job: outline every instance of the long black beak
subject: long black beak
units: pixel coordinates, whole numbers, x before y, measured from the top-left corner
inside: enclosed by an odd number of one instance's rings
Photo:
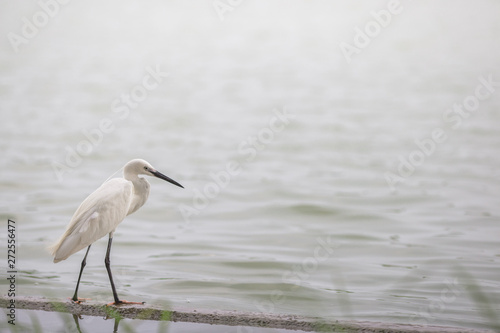
[[[183,186],[174,180],[170,178],[158,171],[154,170],[150,170],[151,173],[156,177],[162,179],[182,188],[184,188]]]

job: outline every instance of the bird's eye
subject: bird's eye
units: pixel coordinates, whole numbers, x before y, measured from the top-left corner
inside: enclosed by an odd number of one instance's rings
[[[144,168],[147,172],[148,168],[147,165],[146,167],[145,165]]]

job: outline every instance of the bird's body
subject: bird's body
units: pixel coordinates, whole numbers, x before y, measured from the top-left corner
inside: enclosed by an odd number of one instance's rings
[[[114,231],[127,215],[131,214],[143,206],[149,196],[150,184],[146,179],[137,176],[140,174],[153,176],[163,179],[181,187],[181,185],[157,171],[147,162],[143,160],[137,159],[127,163],[124,168],[124,178],[114,178],[104,183],[83,201],[74,214],[65,232],[61,237],[49,250],[52,254],[56,263],[87,247],[99,239],[109,234],[109,241],[107,257],[107,269],[109,264],[109,252]],[[118,299],[115,292],[110,270],[108,270],[116,302]],[[80,277],[85,265],[86,254],[81,268]],[[76,292],[73,300],[77,301]]]
[[[66,259],[73,254],[85,248],[99,239],[114,231],[119,224],[123,221],[126,216],[134,212],[144,204],[149,194],[149,183],[144,179],[139,179],[145,184],[141,184],[138,191],[133,183],[123,178],[114,178],[104,183],[84,200],[74,214],[65,232],[57,243],[53,246],[52,251],[55,263]]]

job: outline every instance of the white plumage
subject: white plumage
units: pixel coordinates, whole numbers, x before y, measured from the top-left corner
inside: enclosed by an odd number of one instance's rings
[[[114,231],[127,215],[132,213],[143,205],[149,194],[149,185],[146,190],[139,194],[135,193],[132,181],[121,178],[114,178],[104,183],[84,200],[74,214],[65,232],[51,250],[55,263],[66,259],[73,254],[85,248],[99,239]],[[139,204],[133,202],[143,201]],[[133,206],[135,210],[130,210]],[[144,178],[143,182],[147,182]]]
[[[183,186],[154,169],[147,161],[140,159],[133,159],[124,166],[124,178],[116,178],[106,181],[83,201],[74,214],[64,233],[56,243],[49,248],[55,263],[65,259],[88,246],[109,233],[109,241],[107,257],[107,269],[109,265],[109,251],[113,234],[117,226],[123,221],[126,216],[131,214],[143,206],[149,195],[150,185],[147,180],[137,175],[145,175],[158,177],[180,187]],[[109,269],[108,270],[114,293],[114,287]],[[85,265],[85,256],[82,266],[82,272]],[[76,291],[74,299],[76,302]]]

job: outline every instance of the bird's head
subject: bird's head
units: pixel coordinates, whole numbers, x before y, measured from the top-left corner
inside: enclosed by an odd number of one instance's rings
[[[162,179],[182,188],[184,187],[174,180],[168,177],[155,169],[151,164],[146,161],[142,159],[135,159],[130,161],[125,165],[124,170],[124,174],[125,178],[131,180],[137,178],[138,175],[144,175],[156,177]]]

